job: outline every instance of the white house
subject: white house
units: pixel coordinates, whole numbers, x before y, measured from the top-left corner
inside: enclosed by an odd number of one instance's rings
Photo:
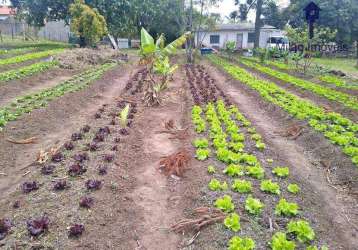
[[[195,41],[196,45],[201,44],[206,47],[216,48],[217,49],[225,47],[226,42],[231,41],[235,41],[238,49],[250,49],[254,47],[254,43],[255,35],[254,31],[255,27],[255,23],[245,22],[240,23],[232,24],[223,24],[217,25],[216,30],[210,31],[203,29],[195,33]],[[271,37],[280,37],[284,36],[284,31],[278,29],[272,26],[264,25],[261,29],[259,46],[263,48],[266,47],[268,39]]]

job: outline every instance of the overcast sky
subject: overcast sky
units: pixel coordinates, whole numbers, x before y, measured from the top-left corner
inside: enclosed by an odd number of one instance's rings
[[[210,11],[211,12],[216,13],[220,13],[223,19],[224,19],[225,16],[229,16],[230,13],[235,10],[238,10],[238,6],[235,6],[234,2],[236,2],[233,0],[222,0],[218,5],[211,8]],[[276,1],[280,7],[287,7],[289,3],[289,0],[276,0]],[[255,12],[250,10],[248,18],[250,21],[254,21],[255,17]],[[244,0],[241,1],[244,2]]]

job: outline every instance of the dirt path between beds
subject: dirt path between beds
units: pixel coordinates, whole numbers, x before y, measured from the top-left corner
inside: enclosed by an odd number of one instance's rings
[[[134,69],[132,65],[121,65],[105,73],[103,77],[82,91],[67,94],[53,101],[45,108],[34,111],[13,122],[9,122],[0,136],[0,171],[3,173],[0,177],[0,197],[5,196],[9,191],[14,190],[22,179],[24,174],[34,168],[29,166],[36,158],[40,150],[44,150],[64,142],[62,141],[80,127],[89,117],[93,116],[96,111],[101,105],[110,101],[120,93],[132,73]],[[24,145],[10,143],[5,139],[10,138],[17,140],[26,139],[33,137],[38,138],[37,143]]]
[[[277,131],[281,131],[294,120],[288,121],[282,111],[276,110],[272,110],[270,106],[263,102],[261,98],[256,95],[242,84],[232,79],[207,62],[203,62],[208,68],[208,72],[216,79],[219,85],[232,99],[263,136],[271,149],[276,152],[278,158],[284,159],[290,166],[293,177],[303,186],[307,186],[312,188],[311,192],[305,194],[305,199],[312,200],[316,199],[311,208],[321,212],[321,216],[317,219],[321,221],[325,224],[327,238],[334,242],[334,238],[339,239],[338,245],[343,245],[343,249],[357,249],[358,245],[357,235],[358,231],[357,225],[358,221],[358,215],[356,211],[357,197],[348,195],[346,190],[333,186],[327,182],[327,177],[323,169],[318,168],[315,164],[316,157],[306,144],[277,135]],[[352,164],[343,166],[345,162],[341,162],[342,166],[337,167],[346,169],[345,173],[347,177],[357,176],[356,169],[353,169]]]

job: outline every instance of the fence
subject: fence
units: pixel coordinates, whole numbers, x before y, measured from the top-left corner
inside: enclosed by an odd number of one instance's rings
[[[70,37],[70,30],[69,26],[65,25],[64,21],[53,21],[49,22],[43,27],[39,29],[34,27],[30,26],[24,22],[18,21],[12,18],[8,18],[0,22],[0,30],[3,35],[13,36],[20,36],[24,34],[24,33],[34,37],[42,38],[54,41],[68,42]]]

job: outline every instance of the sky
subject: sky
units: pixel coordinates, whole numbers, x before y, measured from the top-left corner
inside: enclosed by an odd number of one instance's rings
[[[209,11],[215,13],[220,13],[224,21],[227,21],[223,18],[225,18],[225,16],[229,16],[230,13],[235,10],[238,10],[238,6],[235,6],[234,2],[236,1],[232,0],[222,0],[217,6],[211,7]],[[276,1],[280,7],[287,7],[289,3],[289,0],[276,0]],[[255,19],[255,13],[254,11],[250,11],[248,16],[248,20],[250,21],[254,21]]]

